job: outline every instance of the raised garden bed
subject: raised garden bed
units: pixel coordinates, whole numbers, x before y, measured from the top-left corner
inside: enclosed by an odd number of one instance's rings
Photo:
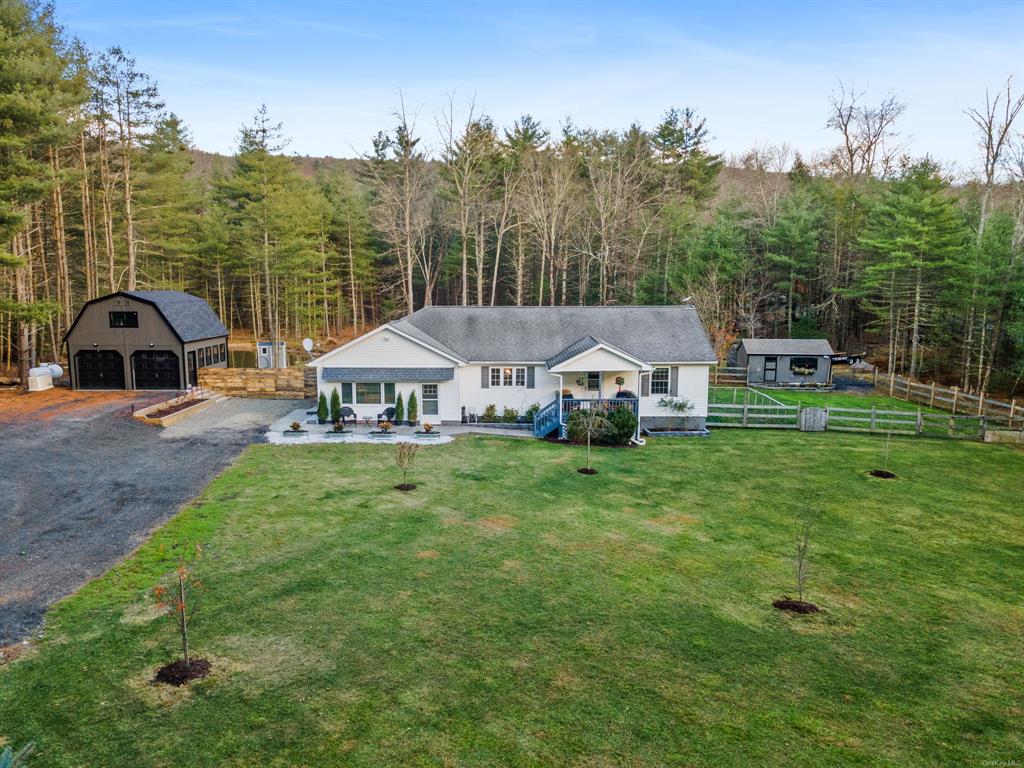
[[[438,438],[441,436],[441,433],[435,430],[430,432],[422,431],[417,431],[414,433],[417,438],[427,439]]]
[[[133,416],[141,421],[163,427],[169,426],[204,410],[210,407],[221,398],[211,397],[201,398],[184,395],[135,411]]]
[[[485,428],[518,430],[527,431],[532,431],[533,427],[533,423],[509,422],[468,422],[467,426],[481,427]]]
[[[381,439],[379,440],[393,439],[397,436],[396,433],[392,432],[371,431],[368,436],[373,439]]]
[[[283,436],[288,437],[301,437],[309,434],[308,430],[294,430],[288,429],[283,431]]]

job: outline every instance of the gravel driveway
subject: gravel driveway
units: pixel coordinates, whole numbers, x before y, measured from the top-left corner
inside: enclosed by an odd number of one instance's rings
[[[72,407],[50,409],[43,417],[0,411],[0,647],[29,636],[41,623],[46,607],[117,564],[199,492],[251,442],[262,442],[268,424],[305,402],[286,400],[228,399],[165,430],[131,419],[131,403],[141,404],[135,393],[117,399],[107,394],[92,401],[75,399]]]

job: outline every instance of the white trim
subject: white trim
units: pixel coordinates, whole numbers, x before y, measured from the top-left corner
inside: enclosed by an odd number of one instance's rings
[[[318,368],[323,367],[326,362],[335,355],[385,330],[389,331],[428,350],[455,362],[459,366],[464,365],[465,362],[445,352],[401,331],[386,323],[328,352],[316,359],[307,363],[306,367]],[[350,367],[381,367],[379,366],[346,366]]]
[[[648,371],[652,369],[650,365],[616,348],[602,342],[599,343],[560,363],[548,369],[552,373],[562,371],[573,370],[569,365],[580,358],[602,349],[635,365],[642,371]]]

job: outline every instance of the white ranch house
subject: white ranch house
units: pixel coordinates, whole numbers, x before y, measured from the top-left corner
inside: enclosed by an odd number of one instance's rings
[[[717,362],[703,325],[692,305],[674,306],[519,307],[428,307],[379,327],[307,364],[316,369],[318,391],[329,397],[334,389],[359,418],[374,418],[393,405],[400,392],[407,404],[411,392],[416,392],[420,421],[452,425],[481,414],[493,403],[499,416],[508,407],[523,413],[534,403],[541,407],[534,421],[534,433],[541,437],[563,426],[568,410],[598,403],[629,406],[638,414],[641,428],[679,421],[678,413],[659,405],[660,400],[685,398],[693,406],[684,421],[687,428],[702,429],[707,415],[709,368]]]

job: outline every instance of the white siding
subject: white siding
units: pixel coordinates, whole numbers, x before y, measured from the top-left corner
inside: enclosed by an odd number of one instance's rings
[[[627,369],[634,369],[637,365],[606,349],[595,349],[567,362],[575,371],[613,371]]]
[[[693,404],[693,410],[687,415],[695,417],[707,417],[708,399],[709,366],[705,364],[684,364],[678,366],[678,398],[684,398]],[[640,397],[640,417],[667,416],[678,416],[677,412],[657,406],[658,401],[667,395],[653,394],[646,397]],[[672,363],[651,364],[655,367],[673,367]]]
[[[418,419],[421,423],[428,420],[432,423],[447,422],[457,422],[461,420],[461,412],[459,396],[458,370],[454,381],[436,382],[438,386],[438,401],[439,411],[438,415],[424,415],[422,401],[422,384],[415,382],[396,382],[396,396],[400,393],[407,408],[410,393],[416,391],[419,412]],[[373,419],[385,409],[393,404],[344,404],[352,408],[360,419]],[[329,401],[333,390],[337,389],[341,397],[340,383],[320,382],[319,391],[324,392]]]
[[[456,364],[450,359],[432,351],[426,347],[385,328],[384,330],[366,335],[344,350],[334,350],[316,361],[318,367],[452,367]]]
[[[461,375],[461,392],[462,404],[466,407],[467,411],[482,415],[488,404],[495,404],[499,416],[505,407],[515,408],[521,414],[532,404],[537,403],[543,406],[554,400],[558,391],[559,381],[557,377],[549,373],[543,365],[534,365],[535,375],[535,388],[519,387],[481,387],[481,364],[470,364],[457,371],[457,376]],[[483,367],[532,367],[522,363],[510,363],[492,363]]]

